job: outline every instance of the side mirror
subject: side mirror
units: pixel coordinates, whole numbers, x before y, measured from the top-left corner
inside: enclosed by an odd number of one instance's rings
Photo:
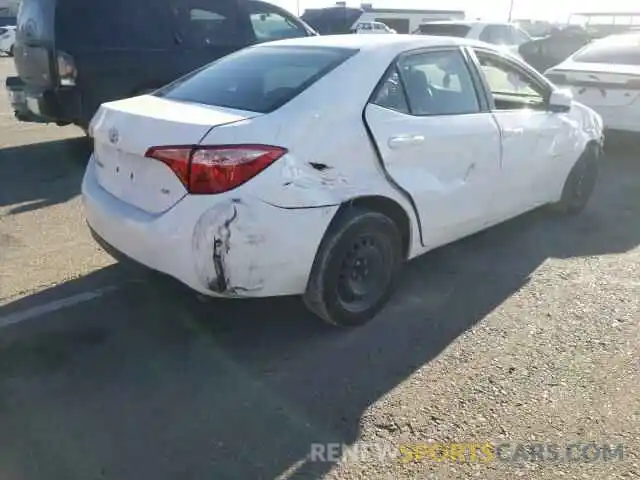
[[[548,103],[549,110],[556,113],[567,112],[571,110],[572,103],[573,99],[573,95],[570,90],[563,89],[559,89],[553,91],[550,96]]]

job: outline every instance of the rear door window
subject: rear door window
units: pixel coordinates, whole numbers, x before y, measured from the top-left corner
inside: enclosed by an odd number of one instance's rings
[[[255,2],[249,2],[248,5],[252,27],[257,41],[260,42],[273,41],[288,38],[294,38],[308,36],[309,32],[305,29],[301,23],[296,22],[295,18],[266,4]]]
[[[399,62],[399,69],[402,76],[411,113],[418,116],[433,115],[453,115],[475,113],[480,111],[479,103],[472,78],[465,59],[459,50],[447,50],[446,51],[418,53],[405,56]]]
[[[236,1],[232,0],[187,0],[179,1],[169,0],[172,4],[171,10],[181,39],[187,47],[202,48],[213,46],[246,45],[252,36],[245,28],[245,22],[241,21]]]
[[[275,110],[291,100],[350,57],[355,54],[357,50],[341,48],[278,46],[262,46],[242,50],[225,57],[178,80],[157,92],[156,95],[164,98],[261,113],[268,113]]]

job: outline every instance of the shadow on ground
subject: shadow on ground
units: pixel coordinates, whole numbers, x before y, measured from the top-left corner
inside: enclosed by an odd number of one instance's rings
[[[84,137],[38,143],[0,149],[0,207],[10,207],[8,214],[16,214],[39,209],[65,202],[79,194],[81,180],[90,150]]]
[[[247,301],[200,302],[180,286],[119,264],[6,306],[0,316],[108,284],[120,284],[120,291],[4,330],[0,342],[0,477],[7,480],[83,480],[88,478],[139,479],[273,479],[287,471],[296,471],[290,478],[320,478],[331,465],[304,462],[312,442],[355,442],[365,410],[427,363],[527,283],[532,273],[547,259],[621,253],[636,247],[640,241],[640,166],[627,161],[607,164],[595,200],[581,216],[562,220],[536,212],[441,249],[409,264],[396,298],[376,321],[355,331],[327,328],[306,312],[299,300],[290,298]]]

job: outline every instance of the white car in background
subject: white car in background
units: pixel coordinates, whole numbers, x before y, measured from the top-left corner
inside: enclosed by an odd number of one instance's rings
[[[335,35],[277,41],[246,48],[194,72],[153,93],[101,105],[89,127],[96,144],[81,185],[87,220],[96,240],[117,257],[121,255],[176,278],[202,294],[220,297],[256,297],[301,294],[310,310],[331,324],[354,326],[370,320],[387,302],[404,261],[543,205],[568,213],[579,213],[586,205],[597,178],[602,132],[599,116],[556,88],[534,69],[486,44],[444,37]]]
[[[357,34],[396,34],[397,32],[389,27],[385,24],[381,22],[371,21],[366,21],[364,22],[358,22],[353,29],[353,32]]]
[[[0,28],[0,52],[12,57],[14,48],[16,32],[16,26],[4,26]]]
[[[422,35],[448,36],[482,41],[499,47],[520,58],[518,51],[519,46],[533,39],[528,34],[516,24],[507,23],[476,21],[453,21],[434,21],[425,23],[412,33]]]
[[[546,77],[557,85],[570,88],[576,99],[592,108],[603,117],[605,129],[640,133],[640,33],[629,33],[613,35],[590,43],[558,65],[553,67],[545,72]]]

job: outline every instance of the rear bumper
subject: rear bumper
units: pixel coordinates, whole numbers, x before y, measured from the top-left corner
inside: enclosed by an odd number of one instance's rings
[[[170,209],[160,214],[150,214],[123,202],[102,188],[96,180],[94,161],[91,157],[83,180],[82,189],[83,200],[87,221],[102,246],[116,258],[128,258],[147,267],[175,278],[196,291],[209,296],[234,297],[259,297],[300,294],[305,291],[309,274],[320,242],[338,206],[294,210],[275,207],[253,198],[244,199],[227,195],[207,196],[186,196]]]
[[[56,90],[40,89],[28,86],[17,76],[6,78],[6,88],[15,117],[20,121],[38,123],[55,123],[61,125],[76,123],[82,118],[82,104],[78,90],[74,88],[64,88]]]

